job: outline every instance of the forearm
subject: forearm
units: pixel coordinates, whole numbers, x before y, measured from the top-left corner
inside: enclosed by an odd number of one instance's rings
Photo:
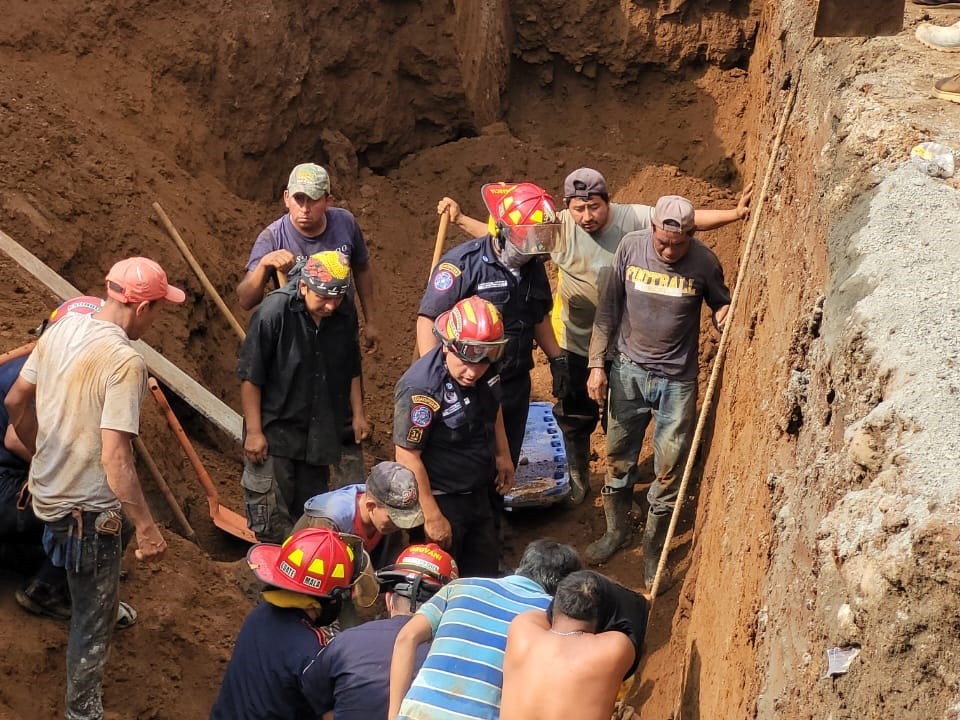
[[[465,215],[461,212],[454,224],[464,232],[474,238],[480,237],[486,235],[488,231],[487,223]]]
[[[350,404],[353,417],[360,417],[364,415],[363,405],[362,384],[361,377],[358,375],[352,379],[351,383],[350,398]]]
[[[588,368],[604,367],[612,340],[620,324],[622,318],[624,287],[622,278],[614,277],[607,282],[602,291],[595,316],[588,352]]]
[[[120,503],[124,513],[133,523],[139,529],[154,523],[153,519],[146,502],[136,471],[130,436],[127,434],[114,431],[102,431],[103,444],[101,460],[107,483]]]
[[[417,351],[420,358],[439,344],[439,340],[433,332],[434,320],[424,316],[418,315],[416,322]]]
[[[709,231],[723,226],[741,219],[745,216],[740,208],[734,208],[730,209],[699,209],[695,210],[695,230],[700,231]]]
[[[238,285],[237,290],[238,302],[243,309],[249,310],[259,304],[263,298],[265,288],[273,268],[267,266],[262,262],[255,269],[246,273],[244,277]]]
[[[495,446],[497,455],[505,455],[510,458],[510,453],[508,440],[505,429],[503,418],[502,408],[498,410],[495,426]]]
[[[413,472],[417,481],[419,501],[424,514],[425,518],[431,518],[442,513],[433,495],[428,474],[419,451],[407,449],[399,446],[395,446],[395,460]]]
[[[241,384],[241,406],[246,427],[247,432],[262,433],[262,420],[261,409],[262,391],[261,387],[245,379]]]
[[[370,325],[376,325],[374,307],[373,274],[369,264],[354,270],[354,277],[356,284],[357,294],[361,303],[365,322]]]
[[[562,353],[561,349],[558,343],[554,332],[549,313],[534,327],[534,336],[537,343],[548,359],[553,359]]]
[[[431,640],[433,633],[432,627],[424,617],[418,614],[414,614],[397,636],[394,646],[389,673],[390,685],[388,719],[393,720],[397,717],[403,700],[413,681],[417,649],[420,644]]]

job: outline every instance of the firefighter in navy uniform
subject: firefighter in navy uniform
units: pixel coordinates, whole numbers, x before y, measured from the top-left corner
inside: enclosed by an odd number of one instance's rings
[[[432,275],[420,305],[417,322],[418,351],[422,357],[439,343],[434,331],[435,320],[462,299],[475,295],[492,303],[503,317],[506,344],[498,368],[501,380],[503,419],[511,457],[515,467],[519,459],[530,400],[530,371],[533,367],[533,345],[535,340],[550,361],[554,380],[554,395],[564,395],[569,376],[563,355],[550,322],[551,292],[543,261],[554,248],[560,229],[554,202],[546,191],[531,183],[483,185],[482,196],[490,215],[488,235],[461,244],[444,255]]]
[[[500,547],[490,489],[502,496],[512,487],[514,471],[501,413],[501,383],[495,367],[505,350],[504,323],[494,304],[473,295],[462,300],[438,317],[433,327],[440,344],[415,362],[397,382],[395,395],[394,440],[397,460],[416,474],[426,537],[452,553],[464,577],[497,575]]]

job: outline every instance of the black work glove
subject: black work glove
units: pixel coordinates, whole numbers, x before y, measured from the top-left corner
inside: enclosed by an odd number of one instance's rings
[[[558,400],[562,400],[567,397],[570,391],[571,381],[567,354],[561,351],[561,354],[549,360],[552,378],[552,393]]]

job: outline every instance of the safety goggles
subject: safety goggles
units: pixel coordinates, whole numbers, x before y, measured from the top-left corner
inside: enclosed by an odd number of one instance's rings
[[[502,358],[504,352],[506,341],[492,342],[481,342],[454,340],[449,340],[444,343],[454,355],[464,362],[473,364],[486,362],[491,363],[496,362]]]
[[[535,225],[503,226],[503,230],[507,240],[521,253],[527,255],[538,255],[549,254],[555,249],[560,235],[561,227],[559,223],[546,223]]]

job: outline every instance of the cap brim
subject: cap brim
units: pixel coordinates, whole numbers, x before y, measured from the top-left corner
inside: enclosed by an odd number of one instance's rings
[[[302,592],[302,590],[283,575],[276,570],[277,560],[282,549],[281,545],[261,543],[251,547],[247,554],[247,564],[259,580],[271,586],[296,592]]]
[[[184,290],[168,284],[165,299],[174,303],[183,303],[186,297]]]
[[[410,529],[424,524],[424,516],[421,508],[418,504],[416,507],[405,509],[394,508],[387,506],[388,514],[392,522],[400,529]]]
[[[314,200],[321,198],[325,193],[316,191],[315,191],[313,187],[294,184],[295,185],[288,186],[287,191],[289,195],[294,195],[298,193],[302,193]]]

